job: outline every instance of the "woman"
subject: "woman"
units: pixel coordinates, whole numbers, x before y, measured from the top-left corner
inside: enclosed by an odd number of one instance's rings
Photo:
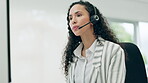
[[[126,72],[125,63],[125,57],[123,49],[122,49],[118,43],[117,39],[113,33],[109,28],[102,15],[97,8],[92,5],[91,3],[82,1],[80,1],[72,3],[68,11],[67,17],[69,34],[67,46],[66,46],[63,57],[63,65],[67,82],[68,83],[124,83],[125,79]],[[98,17],[97,19],[92,16],[97,15]]]

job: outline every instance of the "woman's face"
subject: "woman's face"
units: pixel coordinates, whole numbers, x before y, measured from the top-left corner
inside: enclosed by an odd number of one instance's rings
[[[89,22],[90,22],[90,19],[88,11],[87,11],[83,5],[78,4],[74,5],[70,10],[69,15],[69,22],[70,20],[69,24],[71,28],[71,29],[76,36],[80,36],[88,30],[89,30],[89,29],[91,25],[92,24],[89,24],[86,26],[80,29],[78,28],[80,27]]]

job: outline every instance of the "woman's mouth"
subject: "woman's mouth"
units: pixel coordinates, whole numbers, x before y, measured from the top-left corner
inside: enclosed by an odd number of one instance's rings
[[[80,27],[77,26],[75,26],[71,28],[74,30],[74,31],[78,29]]]

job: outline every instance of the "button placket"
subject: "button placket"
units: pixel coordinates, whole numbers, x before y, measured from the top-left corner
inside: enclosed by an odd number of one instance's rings
[[[83,83],[85,83],[85,77],[86,67],[88,62],[87,58],[83,59],[86,61],[84,61],[84,65],[83,78]]]

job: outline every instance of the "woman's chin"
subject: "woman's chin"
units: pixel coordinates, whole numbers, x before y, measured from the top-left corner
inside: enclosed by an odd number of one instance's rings
[[[75,36],[79,36],[81,35],[75,34]]]
[[[75,33],[74,32],[75,36],[80,36],[80,34],[79,33]]]

